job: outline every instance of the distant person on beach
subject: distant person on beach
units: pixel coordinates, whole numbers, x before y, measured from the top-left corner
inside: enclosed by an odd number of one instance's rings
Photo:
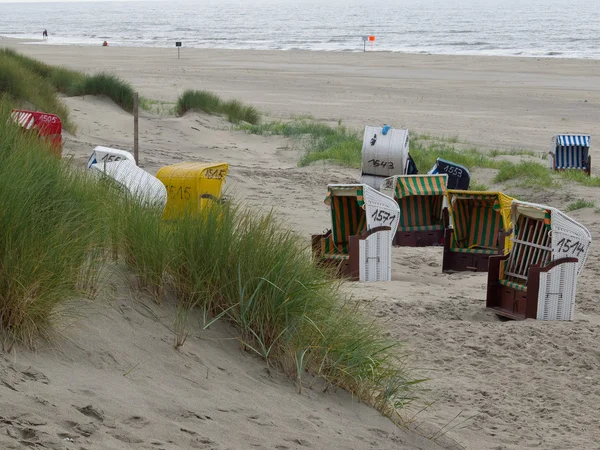
[[[48,38],[48,34],[46,29],[44,29],[43,34],[43,39],[47,39]]]

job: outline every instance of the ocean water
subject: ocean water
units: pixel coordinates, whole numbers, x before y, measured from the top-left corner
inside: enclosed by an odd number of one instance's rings
[[[367,45],[367,50],[416,53],[559,57],[600,59],[600,0],[186,0],[160,1],[0,3],[0,36],[40,39],[43,30],[48,29],[50,44],[71,44],[100,45],[106,39],[111,46],[141,46],[174,47],[176,41],[182,41],[184,47],[246,49],[338,51],[363,51],[362,35],[375,35],[375,43]]]

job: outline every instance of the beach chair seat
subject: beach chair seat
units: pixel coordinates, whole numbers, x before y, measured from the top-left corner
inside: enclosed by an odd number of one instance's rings
[[[330,206],[332,228],[323,234],[312,236],[312,247],[315,260],[319,266],[334,267],[337,273],[341,276],[360,281],[389,281],[391,277],[391,242],[399,220],[399,211],[397,205],[393,199],[363,184],[352,184],[348,185],[329,185],[325,203]]]
[[[573,320],[576,290],[576,280],[581,271],[586,260],[591,242],[591,236],[588,230],[555,208],[514,200],[511,208],[512,222],[515,226],[512,249],[508,254],[500,256],[491,256],[489,263],[488,282],[486,306],[499,315],[512,319]]]
[[[447,177],[444,173],[440,175],[408,175],[392,177],[391,183],[386,181],[385,186],[394,185],[394,198],[398,204],[400,211],[400,223],[393,242],[393,246],[413,246],[420,247],[441,245],[443,242],[445,223],[444,207]]]
[[[589,153],[591,141],[591,136],[587,135],[555,135],[552,139],[551,147],[548,159],[548,165],[551,170],[579,170],[589,175],[591,174],[591,157]]]
[[[480,191],[447,190],[447,200],[449,217],[444,237],[443,271],[487,271],[489,256],[503,254],[510,248],[511,242],[506,238],[511,234],[510,215],[510,203],[513,199],[498,192]]]
[[[46,140],[50,143],[53,153],[60,158],[62,154],[62,123],[60,118],[54,114],[50,114],[38,111],[33,111],[13,109],[11,113],[11,119],[25,130],[29,130],[37,132],[38,136]]]

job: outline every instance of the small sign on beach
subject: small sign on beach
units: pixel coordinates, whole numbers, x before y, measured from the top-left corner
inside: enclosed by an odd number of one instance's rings
[[[180,49],[182,46],[182,42],[180,41],[176,41],[175,45],[176,45],[178,52],[178,60],[180,57]]]
[[[362,37],[364,49],[363,49],[365,53],[366,51],[366,43],[367,41],[371,42],[371,50],[373,50],[373,44],[375,40],[375,36],[373,35],[363,35]]]

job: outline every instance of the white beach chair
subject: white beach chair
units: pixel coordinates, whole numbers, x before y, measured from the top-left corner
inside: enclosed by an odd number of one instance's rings
[[[123,160],[129,160],[135,164],[135,159],[133,155],[129,152],[123,150],[105,147],[101,146],[96,146],[88,160],[87,168],[90,169],[92,165],[97,164],[109,162],[113,162]]]
[[[338,184],[328,186],[328,192],[325,202],[331,209],[332,228],[322,235],[312,235],[312,248],[317,264],[325,266],[337,266],[339,275],[349,277],[354,280],[365,281],[391,281],[391,256],[392,242],[398,227],[400,211],[398,205],[394,199],[364,184]]]
[[[130,195],[138,199],[148,206],[164,209],[167,201],[167,192],[165,187],[162,182],[127,159],[123,160],[96,164],[91,165],[91,170],[102,174],[108,177],[119,185]]]
[[[514,227],[513,248],[507,255],[490,257],[486,305],[499,315],[514,319],[565,320],[573,320],[577,277],[581,272],[587,259],[591,238],[589,230],[555,208],[514,200],[511,207],[512,222]]]
[[[364,133],[362,151],[362,162],[360,183],[365,184],[375,189],[379,190],[382,183],[386,178],[396,175],[406,175],[409,161],[409,130],[393,129],[387,126],[381,127],[366,126]]]

